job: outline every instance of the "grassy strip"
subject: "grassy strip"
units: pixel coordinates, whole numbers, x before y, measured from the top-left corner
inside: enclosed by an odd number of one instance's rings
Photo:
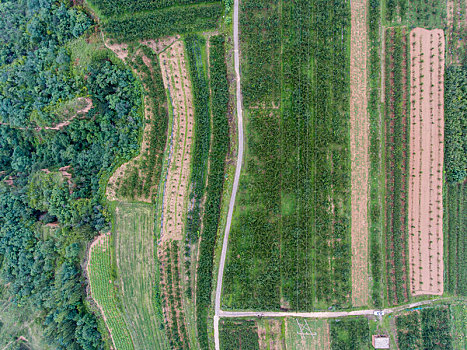
[[[200,251],[197,274],[196,301],[198,336],[201,349],[209,349],[207,331],[207,313],[211,302],[212,286],[213,258],[220,216],[225,170],[225,162],[229,144],[227,109],[229,98],[229,94],[227,78],[227,70],[225,62],[224,36],[215,36],[211,39],[210,56],[210,84],[212,96],[213,136],[210,154],[210,161],[205,212],[203,219],[203,229],[200,242]]]
[[[466,212],[467,184],[452,184],[447,186],[446,214],[447,224],[447,229],[445,232],[445,243],[447,246],[447,253],[445,271],[445,288],[448,292],[459,295],[467,296],[467,257],[466,253],[467,241],[467,227]]]
[[[405,26],[386,29],[385,58],[385,98],[386,104],[385,115],[386,137],[386,249],[387,270],[388,282],[388,300],[390,304],[400,303],[408,300],[408,294],[407,263],[405,258],[407,241],[407,214],[408,192],[407,174],[408,166],[408,147],[407,143],[408,133],[408,105],[407,100],[408,78],[403,74],[408,74],[407,60],[407,35]]]
[[[382,268],[382,227],[383,223],[382,202],[382,193],[384,190],[384,183],[380,175],[382,172],[382,142],[381,138],[382,132],[380,102],[380,89],[381,79],[380,74],[381,70],[380,65],[380,34],[381,16],[380,12],[381,8],[380,0],[370,0],[368,12],[369,20],[369,48],[370,52],[369,61],[369,93],[368,110],[370,121],[370,209],[370,256],[371,274],[373,278],[371,296],[374,307],[381,307],[383,303],[382,298],[382,279],[383,275]]]
[[[164,9],[152,12],[145,12],[109,19],[103,23],[104,30],[112,37],[125,41],[130,41],[140,39],[152,39],[169,35],[203,31],[216,28],[218,20],[222,14],[223,8],[222,3],[215,3],[184,7],[176,7]]]

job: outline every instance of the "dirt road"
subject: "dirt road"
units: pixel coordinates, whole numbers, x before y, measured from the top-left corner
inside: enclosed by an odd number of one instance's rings
[[[223,242],[221,257],[219,267],[216,292],[214,324],[215,346],[216,350],[220,350],[219,337],[219,320],[222,286],[226,255],[230,228],[235,200],[239,182],[243,158],[243,119],[241,86],[239,54],[239,31],[238,27],[239,19],[239,0],[235,0],[234,4],[233,25],[234,47],[234,64],[236,76],[236,95],[237,103],[236,108],[237,112],[238,134],[238,149],[236,169],[229,207]]]

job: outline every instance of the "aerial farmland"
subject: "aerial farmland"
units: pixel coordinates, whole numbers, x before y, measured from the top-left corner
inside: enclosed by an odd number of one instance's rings
[[[0,8],[0,349],[231,350],[450,349],[465,350],[467,335],[467,208],[467,0],[4,0]]]

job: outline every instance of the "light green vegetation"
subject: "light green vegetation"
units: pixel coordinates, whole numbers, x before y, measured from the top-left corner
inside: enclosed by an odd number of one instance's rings
[[[285,322],[284,319],[265,319],[261,318],[257,320],[258,333],[259,341],[259,346],[261,350],[268,350],[272,349],[279,350],[285,350],[286,348]]]
[[[287,350],[306,350],[304,349],[314,350],[329,349],[330,345],[329,332],[329,327],[327,321],[324,319],[314,319],[292,318],[288,318],[286,321],[286,340]]]
[[[258,335],[256,322],[252,320],[238,319],[222,319],[219,326],[220,338],[220,350],[259,350]]]
[[[133,343],[120,305],[118,288],[113,270],[113,260],[110,242],[110,236],[101,236],[91,249],[88,270],[88,275],[90,282],[91,294],[94,299],[102,310],[107,327],[111,334],[115,347],[119,350],[134,349]]]
[[[115,252],[117,267],[118,284],[121,288],[121,296],[126,318],[136,349],[167,349],[167,340],[161,326],[163,321],[161,317],[160,302],[155,294],[154,284],[156,280],[155,249],[153,236],[154,232],[154,209],[153,205],[130,203],[118,203],[115,210],[114,232],[115,236]]]
[[[467,347],[467,305],[463,302],[451,304],[450,306],[451,324],[452,344],[454,350],[465,350]]]

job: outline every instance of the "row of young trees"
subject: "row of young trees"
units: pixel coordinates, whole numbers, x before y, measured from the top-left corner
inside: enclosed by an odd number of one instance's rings
[[[219,19],[223,12],[223,7],[221,3],[210,3],[193,6],[172,7],[152,12],[144,12],[112,18],[104,21],[103,28],[109,35],[123,41],[130,41],[140,39],[152,39],[169,35],[212,30],[216,28]]]
[[[370,171],[369,175],[370,183],[370,193],[369,210],[370,218],[369,222],[370,226],[370,257],[371,275],[373,279],[371,294],[372,301],[375,307],[382,307],[382,262],[382,223],[383,215],[381,207],[382,197],[380,187],[384,186],[378,178],[382,168],[381,151],[381,133],[380,88],[381,71],[380,64],[380,50],[381,44],[379,31],[381,23],[381,0],[370,0],[368,3],[368,26],[369,48],[369,89],[368,110],[370,121]]]

